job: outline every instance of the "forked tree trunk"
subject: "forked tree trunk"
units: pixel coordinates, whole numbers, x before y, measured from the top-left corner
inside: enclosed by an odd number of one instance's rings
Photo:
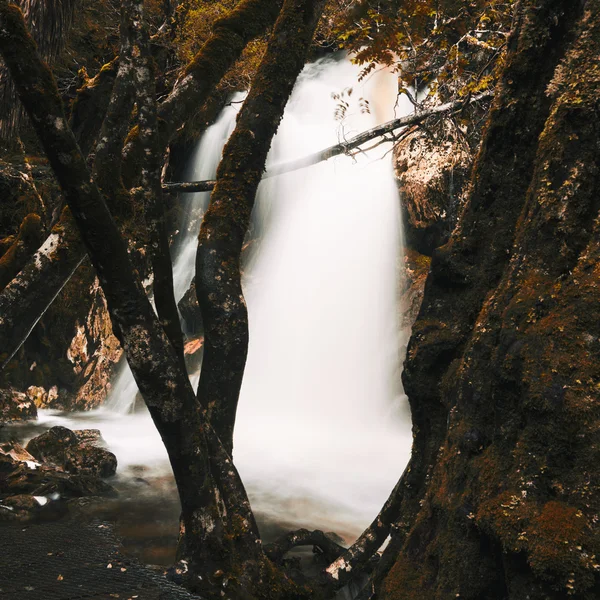
[[[65,118],[56,84],[49,69],[41,62],[18,9],[4,0],[0,0],[0,50],[64,194],[105,294],[114,330],[122,345],[137,383],[167,450],[180,496],[185,540],[180,557],[187,585],[207,598],[236,597],[278,598],[303,597],[304,593],[275,568],[263,552],[253,514],[243,485],[231,460],[229,443],[223,444],[202,411],[176,351],[156,316],[128,259],[126,245],[90,173]],[[270,76],[283,67],[283,93],[274,95],[279,100],[265,109],[266,131],[262,139],[265,155],[296,77],[302,67],[323,2],[311,0],[288,0],[275,29],[275,43],[270,45],[259,73],[259,90],[264,89]],[[124,6],[130,17],[141,12],[141,0],[125,0]],[[282,38],[291,43],[291,59],[280,64]],[[150,150],[145,168],[155,167],[156,157]],[[148,126],[152,118],[152,107],[141,119]],[[240,198],[244,211],[252,199],[247,195]],[[155,181],[145,174],[142,179],[160,190]],[[153,140],[149,136],[146,146],[151,149]],[[134,53],[145,54],[141,45]],[[148,69],[143,60],[137,68]],[[144,81],[145,70],[138,79]],[[257,171],[256,186],[261,177]]]

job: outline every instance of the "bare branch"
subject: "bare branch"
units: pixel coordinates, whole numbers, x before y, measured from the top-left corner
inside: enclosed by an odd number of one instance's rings
[[[469,104],[478,102],[492,97],[493,93],[490,91],[462,100],[447,103],[390,121],[366,131],[352,138],[300,159],[275,166],[265,173],[264,179],[309,167],[318,163],[343,154],[350,154],[352,150],[373,139],[391,133],[397,129],[419,124],[433,116],[453,114],[459,111]],[[171,193],[192,193],[212,190],[217,182],[213,181],[201,181],[199,182],[167,183],[163,185],[163,191]]]
[[[382,545],[390,533],[393,524],[398,518],[403,498],[404,484],[404,473],[395,486],[380,512],[371,524],[361,535],[356,542],[326,568],[323,574],[330,584],[336,589],[343,587],[356,573],[365,567],[372,557]]]

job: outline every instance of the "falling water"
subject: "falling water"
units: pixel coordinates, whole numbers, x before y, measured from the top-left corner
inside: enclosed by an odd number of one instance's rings
[[[410,423],[400,379],[400,352],[405,342],[399,331],[398,292],[402,251],[400,211],[389,146],[383,145],[352,157],[340,157],[303,170],[265,180],[259,188],[250,242],[244,258],[244,291],[249,310],[250,346],[239,406],[233,455],[261,522],[335,530],[351,542],[377,513],[406,464],[411,446]],[[294,89],[267,163],[271,166],[317,151],[396,116],[410,112],[411,106],[396,106],[395,76],[382,71],[357,84],[359,69],[346,60],[325,59],[307,66]],[[153,473],[169,472],[166,452],[147,412],[130,413],[137,390],[128,367],[121,369],[105,407],[93,422],[78,421],[77,427],[100,427],[109,447],[117,454],[121,474],[135,464],[145,465]],[[184,234],[174,263],[175,291],[180,299],[192,279],[199,221],[208,201],[208,194],[193,195],[180,227]],[[213,178],[224,142],[233,128],[239,103],[226,108],[216,123],[206,131],[191,162],[190,180]],[[64,419],[45,412],[45,423],[75,426]]]
[[[352,537],[376,515],[407,461],[411,440],[400,377],[400,346],[397,297],[401,246],[400,206],[388,145],[353,157],[342,157],[265,181],[260,188],[254,217],[261,235],[244,264],[244,291],[249,310],[250,346],[237,417],[233,457],[258,508],[267,509],[273,519],[299,526],[329,528]],[[359,68],[346,61],[323,60],[306,67],[298,82],[269,155],[268,166],[299,159],[393,118],[396,95],[395,76],[381,71],[362,85],[357,83]]]

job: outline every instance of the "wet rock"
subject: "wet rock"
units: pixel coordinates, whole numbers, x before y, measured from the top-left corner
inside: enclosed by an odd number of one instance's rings
[[[102,439],[98,430],[83,430],[78,434],[64,427],[57,426],[29,441],[26,450],[42,462],[50,463],[72,474],[90,475],[96,477],[110,477],[116,473],[117,461],[114,454],[103,448],[91,444],[90,439],[95,445]]]
[[[66,449],[77,445],[79,441],[75,433],[65,427],[57,426],[50,429],[50,430],[30,440],[26,447],[27,451],[36,457],[40,462],[49,462],[58,466],[64,463]]]
[[[55,466],[17,460],[9,453],[1,453],[0,458],[0,504],[3,498],[25,494],[32,496],[44,496],[51,500],[74,498],[90,496],[115,497],[117,494],[114,488],[97,477],[85,474],[73,474],[67,473]]]
[[[22,446],[16,442],[6,442],[1,444],[0,445],[0,454],[8,456],[15,461],[29,463],[31,468],[35,468],[34,465],[39,465],[35,458]]]
[[[41,244],[43,237],[43,227],[42,220],[38,214],[31,213],[24,218],[21,224],[18,235],[12,244],[0,258],[0,290],[3,290],[14,277],[18,274],[28,261],[30,257]]]
[[[122,354],[122,349],[113,333],[105,299],[92,268],[83,263],[33,330],[23,346],[0,375],[0,388],[26,390],[39,408],[51,408],[65,410],[89,410],[98,406],[103,402],[110,390],[110,380]]]
[[[447,241],[456,221],[472,161],[472,156],[459,144],[448,141],[446,144],[433,143],[424,131],[417,131],[404,139],[397,147],[394,153],[394,164],[402,199],[403,221],[405,229],[405,244],[420,253],[430,256],[434,249],[442,245]]]
[[[106,443],[101,434],[100,430],[96,429],[85,429],[81,430],[73,430],[73,432],[77,437],[80,442],[96,446],[102,447],[106,447]]]
[[[67,514],[68,510],[67,505],[62,501],[44,496],[38,496],[23,494],[8,497],[0,501],[0,521],[16,521],[24,523],[35,521],[46,521],[58,519]]]
[[[195,277],[191,282],[190,286],[181,299],[178,304],[178,308],[183,319],[187,333],[193,336],[203,334],[203,323],[200,309],[196,295],[195,284]]]
[[[47,402],[48,393],[44,387],[38,386],[31,386],[26,390],[26,394],[29,399],[33,401],[35,405],[39,408],[45,406]]]
[[[0,389],[0,422],[17,421],[33,419],[37,418],[37,409],[34,402],[28,398],[26,394],[17,391],[11,388],[6,389]]]
[[[64,465],[65,470],[71,473],[82,473],[104,478],[112,476],[116,473],[117,465],[117,460],[114,454],[103,448],[88,445],[80,446],[77,448],[70,448],[66,453]]]
[[[18,521],[25,522],[31,520],[39,505],[32,495],[20,494],[3,499],[0,504],[0,521]]]

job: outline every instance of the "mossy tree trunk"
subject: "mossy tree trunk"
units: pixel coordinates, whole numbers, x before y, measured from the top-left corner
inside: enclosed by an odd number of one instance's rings
[[[600,158],[598,109],[600,100],[600,1],[521,1],[505,67],[473,173],[471,194],[449,243],[435,252],[423,302],[408,349],[403,382],[411,403],[414,427],[414,450],[404,481],[403,499],[391,543],[373,585],[378,599],[428,599],[461,598],[473,600],[597,598],[600,590],[599,568],[600,536],[597,525],[600,501],[597,475],[600,413],[597,385],[599,371],[599,262]]]

